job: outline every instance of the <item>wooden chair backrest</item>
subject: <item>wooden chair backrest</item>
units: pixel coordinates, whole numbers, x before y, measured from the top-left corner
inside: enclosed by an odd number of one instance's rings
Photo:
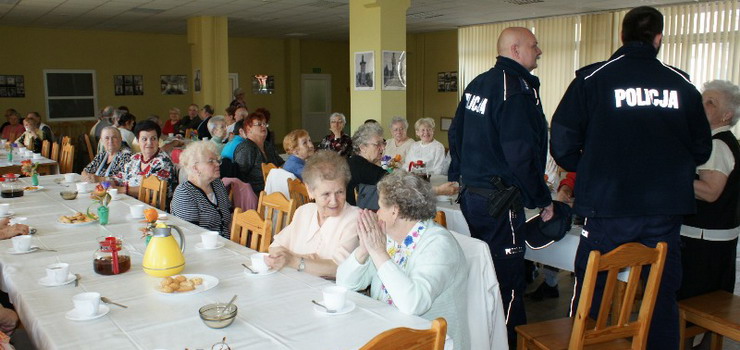
[[[92,161],[95,156],[90,138],[88,134],[84,134],[84,137],[88,154],[90,162],[91,161]]]
[[[296,202],[296,207],[299,207],[304,204],[309,202],[313,202],[313,199],[310,198],[305,184],[299,179],[287,179],[290,198]]]
[[[435,216],[434,221],[441,226],[445,227],[446,228],[447,226],[446,215],[444,211],[437,211]]]
[[[232,219],[230,238],[232,241],[259,252],[267,252],[272,239],[272,224],[270,220],[265,220],[254,210],[243,211],[240,207],[236,207]]]
[[[272,224],[275,234],[279,233],[282,229],[290,223],[293,215],[297,207],[295,201],[286,199],[282,193],[277,192],[267,195],[265,191],[261,191],[258,203],[258,211],[265,220],[269,220]]]
[[[447,328],[447,323],[445,319],[440,317],[432,321],[432,327],[428,330],[420,330],[401,327],[388,330],[376,336],[369,342],[359,349],[362,350],[400,349],[409,350],[443,350]]]
[[[42,143],[41,155],[44,157],[49,158],[50,156],[51,149],[51,145],[50,141],[46,140],[43,140]]]
[[[62,137],[61,144],[63,146],[71,143],[71,137],[67,136],[63,136],[65,137]]]
[[[61,154],[58,161],[60,173],[64,174],[73,172],[74,156],[74,146],[68,143],[62,146]],[[52,156],[54,155],[54,151],[52,149]]]
[[[668,245],[664,242],[660,242],[655,248],[650,248],[638,243],[627,243],[602,256],[597,250],[590,253],[570,340],[568,349],[582,349],[588,345],[602,343],[622,338],[632,338],[632,349],[645,349],[649,328],[665,263]],[[606,272],[606,280],[599,310],[597,321],[589,320],[589,314],[595,292],[597,277],[600,272]],[[620,310],[612,310],[613,300],[620,270],[630,268],[627,284]],[[642,271],[646,265],[650,268],[641,305],[636,319],[631,321],[631,314]],[[618,313],[617,323],[607,324],[610,317],[610,311]]]
[[[186,139],[190,139],[193,131],[194,129],[189,128],[185,130],[185,133],[184,138]]]
[[[262,163],[261,166],[263,177],[264,182],[266,183],[267,177],[270,171],[270,170],[278,168],[277,167],[275,164],[271,163]]]
[[[54,142],[52,144],[50,158],[51,159],[55,161],[59,162],[60,146],[58,143]]]
[[[167,186],[167,181],[160,179],[154,175],[149,175],[142,181],[139,189],[138,200],[160,209],[161,210],[166,210]]]

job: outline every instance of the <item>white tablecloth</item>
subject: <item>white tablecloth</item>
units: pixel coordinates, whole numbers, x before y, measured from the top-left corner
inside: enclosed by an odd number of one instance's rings
[[[40,349],[74,349],[89,348],[112,349],[199,349],[210,349],[211,345],[225,336],[232,349],[351,349],[360,347],[377,334],[393,327],[430,328],[430,321],[402,314],[392,307],[351,291],[347,299],[357,304],[357,309],[345,315],[329,316],[315,312],[311,299],[321,300],[321,288],[332,284],[322,279],[287,268],[275,274],[258,277],[246,276],[240,264],[248,261],[252,251],[227,240],[224,248],[216,250],[195,249],[201,228],[170,216],[166,222],[180,226],[186,235],[186,267],[183,273],[209,274],[220,279],[219,286],[196,295],[163,295],[154,290],[160,279],[146,275],[140,267],[145,244],[138,230],[143,224],[125,218],[130,206],[139,202],[128,196],[110,204],[110,222],[107,226],[94,225],[70,228],[57,223],[58,216],[85,210],[92,202],[85,194],[72,201],[63,201],[57,193],[63,188],[51,180],[61,176],[45,176],[40,179],[44,190],[13,199],[1,199],[2,203],[9,202],[16,216],[28,217],[27,223],[38,229],[32,244],[59,251],[12,255],[7,252],[12,245],[9,240],[0,241],[0,257],[2,289],[8,293],[36,347]],[[110,234],[121,236],[132,257],[132,269],[116,277],[99,275],[93,271],[92,256],[97,247],[97,237]],[[130,307],[124,310],[113,305],[109,314],[96,320],[77,322],[66,320],[64,314],[73,308],[71,296],[85,291],[94,291]],[[240,295],[236,302],[239,309],[237,320],[227,328],[218,330],[206,327],[199,318],[198,309],[207,303],[228,301],[234,293]],[[57,287],[43,287],[36,281],[45,275],[44,266],[56,262],[70,263],[70,273],[78,273],[83,277],[77,289],[73,284]]]

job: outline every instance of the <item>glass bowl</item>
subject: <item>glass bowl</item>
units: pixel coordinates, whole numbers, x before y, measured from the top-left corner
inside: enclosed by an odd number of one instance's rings
[[[78,192],[76,191],[61,191],[60,194],[61,197],[66,200],[72,200],[76,199]]]
[[[201,319],[208,327],[218,329],[228,327],[234,320],[238,312],[238,307],[234,304],[231,305],[228,310],[225,310],[227,303],[215,303],[213,304],[209,304],[204,306],[199,309],[199,314]]]

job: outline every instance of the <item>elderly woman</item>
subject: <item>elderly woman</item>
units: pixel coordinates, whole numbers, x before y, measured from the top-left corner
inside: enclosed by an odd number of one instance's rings
[[[124,113],[119,117],[118,122],[118,130],[120,131],[123,143],[129,148],[133,146],[136,137],[132,131],[136,123],[136,120],[135,116],[129,113]]]
[[[1,132],[2,139],[9,140],[14,140],[25,131],[20,114],[14,109],[9,109],[5,111],[5,116],[8,121],[2,125],[2,134]]]
[[[237,145],[234,151],[233,160],[236,164],[238,168],[238,172],[237,177],[242,181],[251,185],[257,196],[263,190],[265,185],[261,169],[262,163],[272,163],[278,166],[282,166],[284,162],[271,143],[266,143],[267,129],[268,125],[263,114],[255,112],[249,115],[244,121],[243,128],[246,139]]]
[[[298,129],[293,131],[292,131],[284,137],[283,146],[285,150],[290,156],[284,164],[283,169],[295,175],[297,178],[302,179],[302,174],[306,159],[314,154],[314,146],[307,131],[302,129]]]
[[[232,100],[229,106],[230,107],[240,108],[239,107],[247,108],[247,107],[245,99],[245,94],[243,90],[244,89],[238,88],[233,91],[234,100]]]
[[[40,152],[44,135],[41,129],[39,129],[39,122],[34,118],[30,118],[28,117],[23,120],[23,125],[25,130],[15,141],[17,144],[22,145],[28,149],[36,152]]]
[[[408,166],[409,162],[423,161],[426,166],[427,172],[431,174],[441,174],[446,171],[443,167],[445,156],[445,149],[443,145],[434,139],[434,133],[435,123],[432,118],[423,118],[418,120],[415,124],[416,135],[420,140],[414,143],[406,155],[405,161]]]
[[[335,152],[320,151],[306,161],[303,176],[310,197],[315,199],[315,203],[307,203],[297,209],[290,224],[277,235],[269,250],[270,254],[265,260],[272,269],[279,269],[286,266],[318,276],[335,276],[337,268],[358,245],[357,230],[358,208],[345,203],[345,189],[350,177],[349,169],[346,160]]]
[[[376,123],[365,123],[357,129],[353,136],[352,141],[355,153],[348,161],[352,176],[347,188],[347,202],[353,205],[357,205],[355,198],[355,191],[360,191],[360,185],[376,185],[388,172],[378,165],[378,163],[383,154],[385,143],[382,136],[383,132],[382,128]],[[434,190],[438,195],[450,195],[455,193],[459,190],[455,182],[449,182],[435,187]]]
[[[230,227],[232,218],[230,201],[228,192],[220,179],[220,172],[219,168],[220,162],[215,143],[207,141],[199,141],[189,144],[180,157],[180,165],[187,170],[188,176],[187,182],[181,183],[176,189],[171,204],[171,210],[172,214],[207,230],[219,232],[222,237],[230,238]]]
[[[393,138],[386,143],[384,154],[393,158],[397,155],[401,156],[400,164],[406,165],[409,163],[404,161],[409,150],[414,143],[413,140],[408,137],[407,133],[408,125],[408,121],[404,118],[396,116],[392,120],[390,126]]]
[[[420,177],[404,171],[397,171],[378,182],[380,208],[376,214],[368,210],[362,210],[358,223],[359,246],[339,267],[337,273],[337,284],[353,290],[363,290],[370,284],[372,297],[396,307],[403,313],[417,315],[430,320],[443,316],[448,323],[448,333],[454,341],[455,348],[468,349],[467,307],[465,298],[467,286],[467,264],[462,250],[451,233],[433,221],[436,212],[435,199],[431,185]]]
[[[725,290],[733,294],[736,272],[736,250],[740,228],[740,145],[731,130],[740,117],[740,88],[728,81],[715,80],[704,84],[703,99],[704,108],[712,131],[713,145],[711,156],[707,162],[697,168],[698,179],[694,180],[694,187],[697,205],[697,213],[684,218],[684,224],[681,229],[683,278],[678,298],[686,298],[718,290]]]
[[[123,184],[126,189],[126,193],[134,197],[138,197],[139,187],[144,178],[150,175],[154,175],[161,180],[168,182],[168,197],[170,199],[178,181],[174,165],[168,154],[159,148],[159,139],[161,136],[161,130],[158,124],[148,120],[136,125],[135,132],[140,148],[140,152],[133,155],[130,161],[125,166],[123,171],[117,175],[117,181]]]
[[[86,181],[91,182],[98,182],[102,178],[111,178],[115,181],[117,180],[116,175],[123,172],[125,165],[131,160],[131,152],[127,149],[122,147],[122,137],[119,129],[109,125],[102,130],[100,141],[103,145],[103,151],[99,152],[87,166],[83,170],[81,174]],[[119,186],[123,185],[121,182],[114,185]]]
[[[181,112],[179,108],[173,107],[168,111],[168,115],[169,119],[167,120],[162,128],[162,134],[178,133],[178,125],[180,121],[181,117]]]
[[[207,126],[212,138],[209,140],[216,146],[217,154],[221,155],[220,154],[223,149],[225,145],[224,141],[228,141],[228,138],[226,130],[226,121],[223,115],[218,115],[209,119]]]
[[[318,149],[328,149],[337,152],[342,156],[349,157],[352,151],[352,138],[342,131],[346,124],[346,117],[341,113],[333,113],[330,117],[330,129],[331,133],[324,138],[320,143]]]

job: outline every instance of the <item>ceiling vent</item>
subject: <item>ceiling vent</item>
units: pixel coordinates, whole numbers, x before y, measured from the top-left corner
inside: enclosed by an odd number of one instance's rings
[[[506,2],[517,5],[527,5],[537,3],[541,3],[545,1],[541,0],[503,0]]]

